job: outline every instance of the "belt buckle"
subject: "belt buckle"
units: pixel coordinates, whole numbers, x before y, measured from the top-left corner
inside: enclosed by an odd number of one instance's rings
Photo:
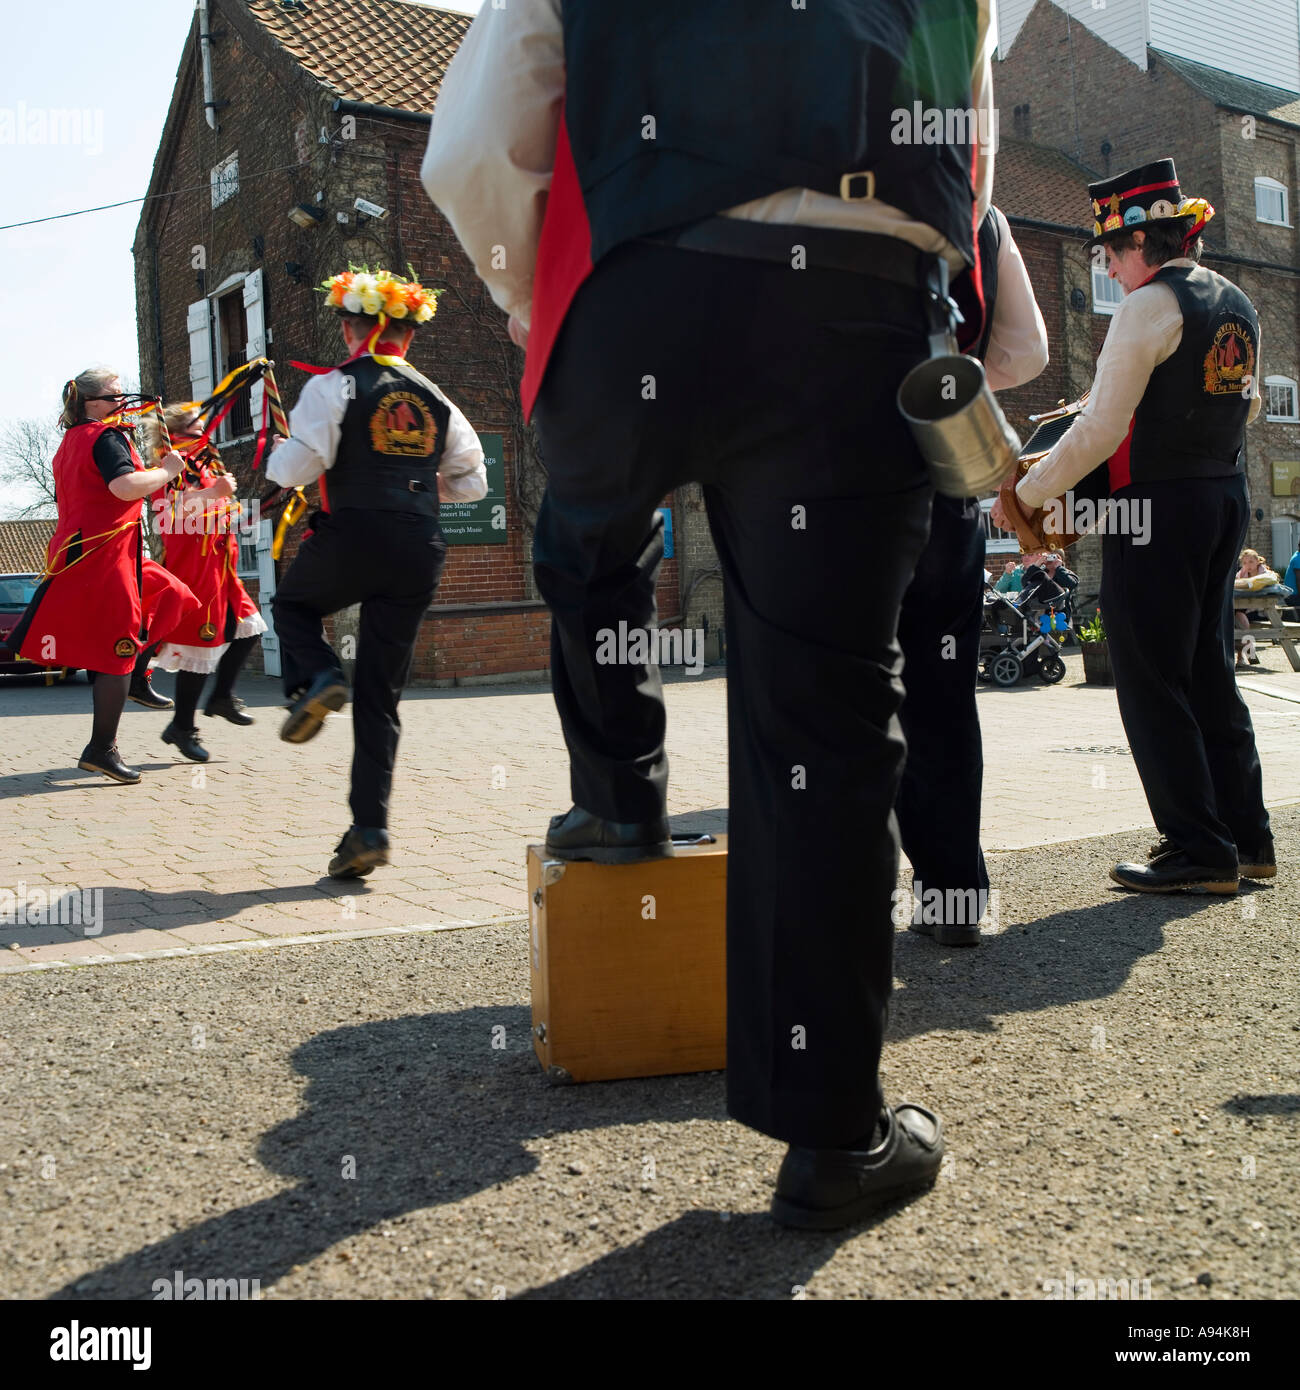
[[[843,201],[864,201],[875,200],[875,176],[873,171],[858,171],[842,174],[840,182],[840,196]],[[852,190],[852,180],[865,180],[866,189],[865,193],[855,194]]]

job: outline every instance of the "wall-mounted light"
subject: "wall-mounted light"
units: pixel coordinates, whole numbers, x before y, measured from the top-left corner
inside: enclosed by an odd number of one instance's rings
[[[295,262],[285,262],[284,267],[287,276],[294,282],[298,284],[304,284],[307,280],[307,273],[305,268],[302,264]]]
[[[287,215],[290,220],[300,227],[305,228],[311,228],[320,224],[324,219],[324,213],[322,209],[299,203],[288,211]]]

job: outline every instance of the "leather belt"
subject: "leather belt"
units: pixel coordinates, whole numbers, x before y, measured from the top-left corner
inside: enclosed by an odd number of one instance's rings
[[[791,264],[794,245],[804,246],[809,267],[869,275],[911,288],[924,287],[939,258],[895,237],[836,229],[752,221],[717,215],[680,227],[646,235],[638,240],[691,250]]]

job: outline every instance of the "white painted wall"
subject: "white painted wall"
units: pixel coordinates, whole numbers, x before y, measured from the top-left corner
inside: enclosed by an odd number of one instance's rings
[[[1222,0],[1040,0],[1066,12],[1145,71],[1147,45],[1245,78],[1300,92],[1300,0],[1251,0],[1231,6]],[[997,13],[1000,51],[1004,56],[1014,43],[1036,0],[998,0]]]
[[[1220,0],[1146,0],[1151,10],[1151,46],[1249,79],[1300,92],[1300,7],[1295,0],[1249,0],[1249,4],[1226,5]]]

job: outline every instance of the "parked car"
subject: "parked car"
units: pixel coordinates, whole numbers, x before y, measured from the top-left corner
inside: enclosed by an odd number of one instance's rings
[[[40,577],[35,574],[0,574],[0,675],[45,676],[47,683],[65,679],[74,673],[67,668],[41,666],[25,660],[19,660],[16,652],[10,650],[7,640],[35,592]]]

